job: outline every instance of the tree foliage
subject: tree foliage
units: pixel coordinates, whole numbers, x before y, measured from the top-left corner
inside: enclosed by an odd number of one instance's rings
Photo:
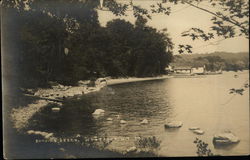
[[[106,76],[119,77],[135,76],[139,77],[160,75],[164,73],[166,67],[172,59],[172,54],[173,44],[167,33],[158,31],[154,28],[147,26],[147,19],[138,15],[136,25],[123,20],[117,19],[108,22],[106,27],[99,26],[98,15],[95,9],[99,4],[99,0],[72,0],[68,1],[64,0],[54,0],[48,1],[44,0],[24,1],[3,1],[4,13],[10,17],[7,18],[16,20],[11,22],[6,20],[4,30],[12,37],[5,39],[7,43],[12,44],[8,47],[17,46],[16,50],[11,53],[18,62],[16,72],[20,73],[18,79],[21,86],[27,87],[38,86],[46,86],[49,81],[55,81],[63,84],[74,85],[80,80],[89,79]],[[15,27],[16,31],[12,32],[7,29]],[[140,8],[135,9],[140,10]]]

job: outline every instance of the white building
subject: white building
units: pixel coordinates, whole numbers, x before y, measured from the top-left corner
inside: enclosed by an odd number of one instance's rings
[[[181,74],[191,74],[192,72],[192,68],[190,67],[185,67],[187,66],[183,67],[175,67],[174,69],[174,73]]]
[[[194,74],[204,74],[205,72],[205,66],[203,67],[192,67],[191,73]]]
[[[167,69],[166,67],[166,71],[171,71],[177,74],[204,74],[206,73],[205,64],[202,68],[201,66],[197,67],[183,66],[182,67],[178,66],[179,67],[169,66]]]

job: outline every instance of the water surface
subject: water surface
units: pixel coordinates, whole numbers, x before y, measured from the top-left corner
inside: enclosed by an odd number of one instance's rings
[[[246,83],[248,83],[248,71],[243,72],[225,72],[219,75],[211,75],[201,78],[172,78],[161,80],[138,82],[115,85],[106,87],[99,92],[83,96],[76,99],[67,101],[59,113],[52,113],[50,108],[46,108],[40,113],[33,118],[30,128],[44,131],[53,132],[58,137],[71,137],[79,134],[86,137],[93,136],[104,137],[102,136],[117,137],[107,148],[121,151],[133,146],[136,137],[140,135],[145,137],[150,136],[156,136],[161,142],[158,154],[165,156],[196,156],[196,148],[193,142],[197,137],[208,143],[213,153],[223,155],[249,155],[249,92],[247,88],[243,95],[235,95],[229,94],[229,89],[242,87]],[[214,148],[212,141],[213,135],[225,130],[229,130],[239,137],[241,141],[236,145],[225,148]],[[177,120],[183,122],[183,126],[176,130],[165,130],[164,125],[166,120]],[[90,114],[97,108],[105,109],[105,115],[98,117],[94,117]],[[189,130],[188,127],[199,127],[206,133],[203,135],[196,135]],[[139,123],[144,119],[148,119],[150,124],[144,125]],[[121,119],[128,122],[124,125],[120,124]],[[114,121],[107,121],[106,118],[112,118]],[[118,137],[127,137],[125,140]],[[237,79],[233,76],[237,74]]]

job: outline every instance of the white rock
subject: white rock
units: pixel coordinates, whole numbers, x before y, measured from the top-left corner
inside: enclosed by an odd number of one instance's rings
[[[121,124],[125,124],[128,123],[124,120],[121,120],[120,122]]]
[[[63,105],[62,102],[58,102],[56,103],[58,106],[62,106]]]
[[[229,132],[223,132],[225,133],[220,133],[216,135],[214,135],[213,140],[214,143],[217,144],[227,144],[238,143],[240,141],[238,137],[236,137],[233,133]]]
[[[190,127],[189,130],[197,130],[201,128],[198,127]]]
[[[81,135],[79,134],[77,134],[76,137],[77,138],[81,137]]]
[[[34,134],[36,132],[34,130],[30,130],[26,132],[29,134]]]
[[[184,124],[180,121],[171,121],[173,122],[168,122],[165,124],[165,128],[179,128]]]
[[[47,139],[53,136],[53,133],[50,133],[46,135],[45,138]]]
[[[128,152],[133,152],[137,151],[137,148],[134,146],[129,148],[125,151]]]
[[[60,111],[60,108],[56,107],[54,107],[53,106],[52,111],[56,112]]]
[[[34,131],[34,134],[37,135],[41,135],[43,133],[40,131]]]
[[[107,121],[112,121],[114,119],[110,118],[107,118]]]
[[[91,114],[96,115],[104,114],[105,111],[102,109],[97,109]]]
[[[84,85],[84,86],[89,84],[90,82],[90,80],[86,80],[86,81],[81,80],[77,82],[79,83],[78,84],[79,86]]]
[[[139,123],[141,124],[148,124],[148,120],[146,119],[144,119],[144,120]]]
[[[201,135],[205,134],[203,133],[205,132],[199,129],[195,129],[197,130],[193,130],[192,129],[193,133]]]
[[[50,133],[44,132],[40,132],[40,136],[41,135],[45,137]]]
[[[104,78],[98,78],[95,82],[96,85],[99,85],[101,83],[107,83],[107,80]]]

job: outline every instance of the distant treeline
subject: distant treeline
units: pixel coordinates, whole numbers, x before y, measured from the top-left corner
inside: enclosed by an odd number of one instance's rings
[[[99,1],[90,1],[75,1],[70,2],[66,5],[60,1],[52,3],[54,1],[43,1],[40,5],[38,0],[30,6],[32,10],[26,10],[14,8],[3,8],[3,33],[5,66],[6,74],[14,75],[14,78],[20,87],[29,87],[46,86],[49,81],[54,81],[68,85],[74,85],[80,80],[90,79],[107,76],[120,77],[137,76],[135,77],[154,76],[164,73],[164,69],[172,61],[172,54],[173,44],[168,36],[165,32],[160,32],[153,28],[146,25],[147,21],[142,17],[138,16],[134,25],[124,20],[116,19],[108,22],[106,26],[102,27],[98,20],[98,12],[94,9],[99,3]]]
[[[249,69],[249,53],[247,52],[236,53],[220,52],[213,52],[215,53],[205,54],[199,54],[179,55],[175,55],[174,58],[172,65],[177,66],[190,66],[190,65],[194,67],[205,66],[207,71],[216,71],[222,69],[222,70],[231,71],[238,71],[242,70]]]

